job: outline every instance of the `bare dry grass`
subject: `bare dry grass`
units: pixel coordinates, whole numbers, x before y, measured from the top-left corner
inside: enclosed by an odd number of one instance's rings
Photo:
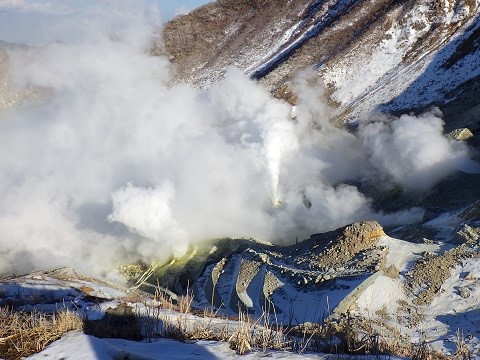
[[[171,338],[182,341],[189,340],[213,340],[229,342],[231,348],[239,354],[244,354],[250,351],[255,347],[263,350],[270,349],[288,349],[287,337],[282,326],[270,320],[267,310],[256,320],[244,312],[240,311],[238,317],[232,318],[219,316],[217,312],[205,309],[202,313],[192,310],[193,297],[189,292],[175,301],[166,296],[161,292],[157,292],[154,301],[150,303],[145,303],[143,308],[137,311],[144,337],[148,339]],[[165,311],[165,309],[175,311],[175,313]]]
[[[114,337],[132,340],[170,338],[181,341],[192,340],[208,340],[225,341],[239,354],[245,354],[255,349],[265,352],[269,350],[287,350],[299,353],[307,351],[329,353],[329,359],[350,359],[365,355],[372,355],[379,359],[387,359],[391,354],[419,360],[447,359],[445,355],[433,351],[426,338],[413,345],[408,337],[404,337],[376,321],[352,316],[348,314],[337,320],[328,319],[322,324],[307,324],[295,327],[283,327],[275,318],[266,306],[260,318],[254,318],[239,309],[238,318],[233,319],[220,316],[212,310],[196,311],[192,309],[193,297],[190,292],[174,300],[159,290],[153,300],[144,300],[143,305],[122,303],[114,309],[109,309],[101,320],[90,321],[68,311],[63,311],[50,315],[12,311],[5,308],[0,308],[0,356],[7,360],[20,358],[38,352],[70,330],[83,330],[88,334],[100,337]],[[448,358],[460,360],[471,359],[471,352],[464,340],[462,334],[457,332],[457,351]]]
[[[16,359],[33,354],[42,350],[48,345],[59,338],[65,333],[71,330],[83,330],[83,321],[77,314],[67,311],[61,311],[51,315],[47,315],[35,312],[30,313],[13,311],[6,308],[0,308],[0,356],[7,360]]]
[[[432,349],[426,339],[414,344],[410,342],[410,338],[403,336],[393,329],[373,320],[352,316],[348,313],[340,319],[334,320],[327,319],[323,324],[310,324],[299,327],[284,327],[270,315],[269,309],[264,309],[263,313],[257,320],[239,309],[238,317],[234,319],[220,316],[211,310],[206,310],[201,314],[192,310],[193,297],[188,293],[175,302],[164,296],[157,298],[156,306],[145,306],[146,312],[140,315],[144,336],[149,339],[160,338],[173,338],[181,341],[192,340],[208,340],[227,341],[237,353],[243,355],[255,349],[263,351],[272,350],[286,350],[302,353],[306,351],[329,353],[329,359],[350,359],[365,355],[369,355],[379,359],[387,359],[394,355],[420,360],[453,359],[462,360],[471,358],[471,353],[460,332],[457,334],[456,351],[453,355],[447,356]],[[164,309],[176,311],[175,315],[165,312]]]
[[[293,350],[299,353],[301,348],[316,352],[323,352],[329,354],[326,359],[354,359],[361,358],[366,355],[378,359],[389,359],[392,355],[419,360],[444,360],[448,359],[465,360],[472,358],[471,348],[465,342],[461,333],[457,331],[456,348],[455,353],[448,355],[434,350],[425,335],[418,343],[412,343],[409,336],[404,336],[394,329],[371,319],[355,317],[347,313],[342,319],[333,320],[327,320],[322,324],[311,324],[307,327],[296,329],[293,344]]]

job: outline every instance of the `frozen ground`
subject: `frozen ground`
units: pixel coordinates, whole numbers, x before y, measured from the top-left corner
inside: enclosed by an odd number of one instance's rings
[[[476,214],[478,203],[467,208],[442,214],[419,227],[439,240],[425,240],[417,243],[405,241],[382,235],[376,244],[384,255],[381,267],[369,275],[364,272],[345,280],[341,277],[323,281],[326,285],[320,298],[330,302],[332,316],[339,317],[348,312],[359,318],[366,319],[386,334],[389,330],[411,343],[425,342],[431,348],[450,356],[455,352],[457,337],[461,337],[470,350],[472,358],[480,358],[480,262]],[[132,309],[133,313],[143,318],[152,316],[150,305],[157,304],[142,293],[104,280],[80,276],[72,269],[60,269],[4,279],[0,281],[0,306],[7,305],[17,310],[51,312],[65,308],[78,313],[89,320],[99,320],[122,304]],[[227,342],[209,341],[177,342],[165,339],[156,339],[150,342],[135,342],[117,339],[101,339],[78,332],[70,332],[31,359],[118,359],[126,356],[130,359],[186,359],[190,358],[209,359],[237,358]],[[181,320],[188,331],[200,328],[207,320],[209,329],[216,333],[224,331],[232,334],[239,325],[237,320],[223,318],[206,318],[201,315],[182,314],[172,310],[161,309],[155,319],[175,323]],[[304,292],[291,290],[294,285],[285,281],[275,291],[271,301],[282,302],[281,296],[291,292],[298,293],[295,312],[299,314],[318,310],[318,291],[304,284]],[[297,359],[316,359],[323,357],[318,354],[300,354],[278,351],[263,352],[258,349],[241,358],[253,359],[266,357]],[[434,291],[433,302],[418,302],[418,294],[429,289],[440,275],[442,285]],[[426,268],[430,272],[425,283],[415,281]],[[438,269],[427,266],[432,260],[441,259]],[[458,235],[461,229],[470,229],[465,238]]]
[[[246,355],[239,356],[229,347],[228,343],[213,341],[200,341],[182,342],[166,339],[162,339],[151,342],[136,342],[118,339],[101,339],[76,331],[68,333],[61,339],[52,344],[43,351],[27,359],[62,359],[69,360],[92,359],[136,359],[140,360],[155,359],[203,359],[207,360],[214,359],[259,359],[267,357],[274,359],[300,359],[304,360],[325,358],[321,355],[303,354],[294,354],[289,352],[273,351],[256,351]]]

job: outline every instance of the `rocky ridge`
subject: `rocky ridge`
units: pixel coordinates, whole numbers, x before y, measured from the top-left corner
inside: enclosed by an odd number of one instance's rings
[[[225,240],[210,243],[193,257],[190,252],[184,258],[195,259],[195,271],[185,271],[193,260],[185,262],[180,258],[176,266],[173,262],[157,273],[152,282],[159,280],[162,285],[171,288],[173,279],[189,278],[199,307],[210,306],[224,309],[228,313],[237,313],[239,305],[251,312],[261,312],[266,303],[272,302],[276,306],[278,313],[289,313],[288,305],[302,297],[304,293],[321,302],[322,296],[339,288],[348,291],[336,302],[330,301],[331,310],[340,305],[340,300],[375,274],[401,280],[406,294],[413,294],[412,300],[414,304],[430,304],[443,283],[450,275],[450,270],[456,266],[461,266],[462,260],[478,257],[478,246],[477,217],[473,221],[464,214],[471,213],[477,204],[464,210],[461,214],[445,213],[435,220],[417,227],[414,236],[417,244],[391,239],[377,222],[372,221],[353,224],[329,233],[313,235],[308,239],[290,246],[277,246],[242,240],[228,239],[230,252],[220,249]],[[418,248],[422,255],[408,265],[389,260],[397,241],[412,249]],[[445,241],[445,227],[434,225],[443,217],[457,217],[452,221],[456,224]],[[408,226],[393,230],[396,235],[408,232]],[[178,283],[175,291],[186,291]],[[457,237],[463,239],[462,243],[458,243]],[[443,240],[443,245],[438,245],[438,240]],[[426,283],[428,287],[419,291]]]
[[[377,222],[371,221],[350,225],[329,233],[313,235],[308,239],[297,244],[288,246],[278,246],[260,243],[254,241],[228,240],[237,246],[229,252],[224,251],[225,239],[208,245],[204,251],[197,252],[193,258],[189,253],[185,257],[193,260],[197,265],[202,260],[202,265],[193,271],[186,271],[190,266],[191,260],[184,263],[182,259],[178,259],[179,265],[174,263],[159,271],[152,281],[159,281],[162,286],[171,288],[173,279],[190,277],[194,296],[199,307],[210,306],[223,309],[228,314],[237,313],[239,306],[250,313],[261,314],[267,304],[274,304],[276,315],[286,321],[298,323],[319,320],[326,307],[327,293],[335,288],[347,293],[358,285],[360,280],[366,278],[382,268],[386,253],[385,248],[378,245],[379,239],[386,234]],[[297,301],[307,302],[324,297],[322,302],[316,305],[318,313],[303,315],[296,313],[289,308]],[[335,308],[337,304],[333,299],[330,305]],[[186,291],[177,286],[176,291]],[[308,315],[308,319],[302,318]]]

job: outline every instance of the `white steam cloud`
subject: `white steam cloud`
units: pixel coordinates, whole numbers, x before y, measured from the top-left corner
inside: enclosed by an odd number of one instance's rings
[[[290,107],[269,94],[239,71],[232,68],[219,84],[206,91],[198,91],[186,85],[166,86],[171,82],[168,61],[148,56],[148,47],[155,30],[151,17],[140,10],[110,13],[101,8],[92,18],[89,30],[69,41],[28,49],[15,49],[10,52],[14,85],[18,88],[33,86],[41,89],[42,96],[0,113],[0,272],[21,271],[69,264],[84,272],[106,273],[120,262],[168,258],[182,255],[189,245],[206,239],[230,236],[245,236],[280,242],[290,242],[317,232],[331,230],[356,220],[377,219],[385,223],[400,223],[418,220],[423,211],[416,209],[389,215],[374,213],[369,200],[353,186],[345,184],[373,177],[409,189],[420,185],[425,190],[464,163],[468,154],[465,146],[443,138],[441,120],[431,113],[420,117],[404,116],[388,123],[378,122],[362,126],[357,137],[334,128],[328,122],[328,110],[320,85],[301,77],[298,82],[299,102],[296,121],[290,120]],[[108,15],[108,20],[97,22]]]
[[[453,171],[467,168],[471,165],[468,159],[468,150],[464,143],[449,140],[443,136],[443,121],[433,113],[427,113],[417,117],[404,115],[388,124],[380,122],[368,124],[361,129],[360,137],[373,165],[379,174],[408,190],[415,191],[426,191],[441,179]]]
[[[172,215],[171,208],[171,204],[174,198],[174,186],[166,180],[162,185],[155,188],[138,188],[133,186],[129,183],[126,187],[119,190],[112,195],[113,201],[113,212],[108,216],[108,220],[112,222],[116,221],[124,224],[132,231],[152,240],[152,241],[142,243],[138,250],[141,256],[147,258],[154,254],[158,254],[165,250],[165,246],[168,246],[166,253],[171,253],[175,256],[181,256],[188,250],[189,237],[188,233],[183,229]],[[169,239],[174,239],[174,242],[169,242]]]

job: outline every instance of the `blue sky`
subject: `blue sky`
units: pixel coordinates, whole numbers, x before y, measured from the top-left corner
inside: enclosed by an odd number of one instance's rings
[[[160,9],[164,14],[163,16],[170,18],[174,15],[176,10],[184,8],[187,10],[191,10],[210,1],[207,0],[157,0],[158,6],[159,4]]]
[[[59,24],[74,18],[78,14],[97,4],[101,4],[113,7],[120,2],[131,4],[138,3],[151,6],[156,5],[160,12],[158,19],[163,22],[172,18],[175,14],[189,11],[210,1],[208,0],[0,0],[0,40],[19,43],[35,44],[39,44],[51,41],[53,35],[57,29]]]

